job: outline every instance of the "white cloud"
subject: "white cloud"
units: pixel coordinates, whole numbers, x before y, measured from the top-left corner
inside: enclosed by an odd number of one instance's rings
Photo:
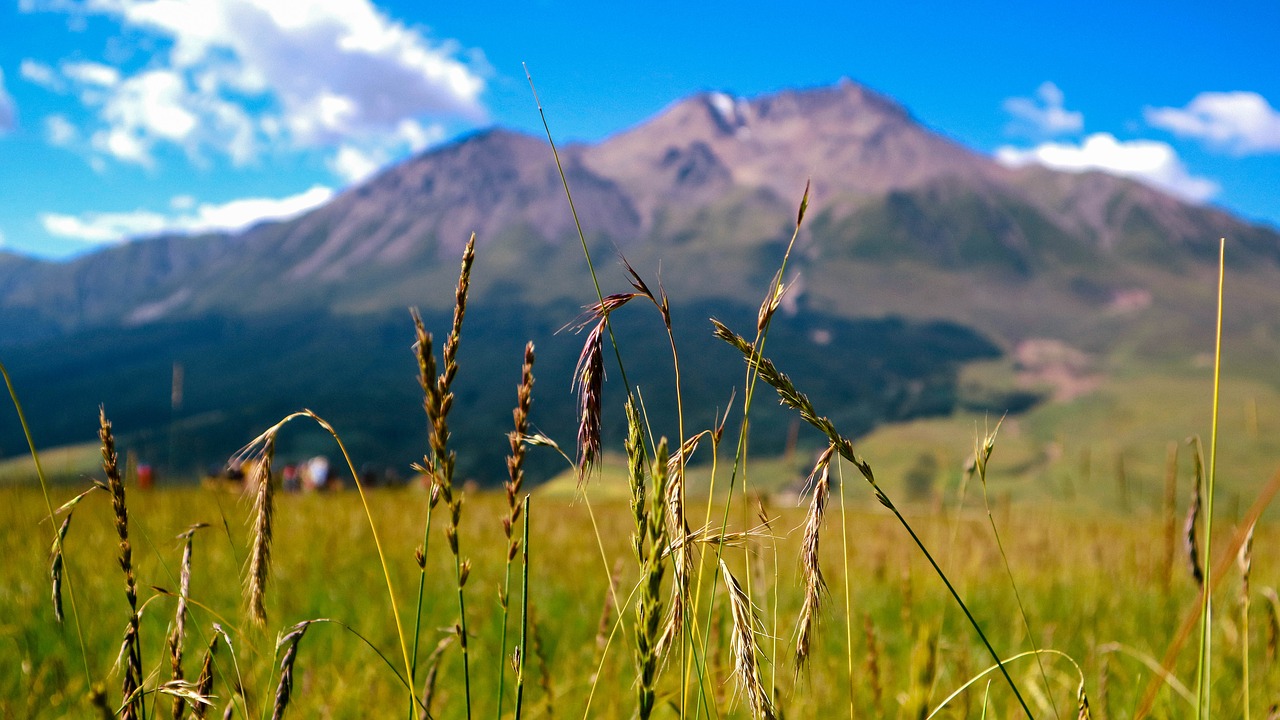
[[[1045,143],[1031,149],[1000,147],[996,153],[996,159],[1003,164],[1014,167],[1035,163],[1057,170],[1071,172],[1100,171],[1137,180],[1162,189],[1189,201],[1202,202],[1217,194],[1219,186],[1211,180],[1191,175],[1172,147],[1162,142],[1147,140],[1120,141],[1108,133],[1096,133],[1086,137],[1082,144],[1058,143]]]
[[[33,60],[25,65],[28,78],[52,89],[68,83],[83,103],[98,113],[98,127],[88,129],[99,152],[123,162],[152,165],[158,145],[176,145],[197,160],[209,152],[225,155],[238,164],[253,162],[266,149],[355,148],[382,163],[388,147],[398,154],[424,146],[422,119],[452,117],[475,121],[485,115],[480,100],[487,68],[482,57],[449,41],[433,42],[423,30],[393,20],[367,0],[90,0],[74,11],[58,0],[31,0],[25,9],[104,14],[118,19],[125,27],[159,38],[167,48],[146,67],[123,77],[111,67],[93,62],[62,63],[59,76]]]
[[[1202,92],[1183,108],[1145,108],[1144,113],[1146,121],[1152,126],[1168,130],[1179,136],[1195,138],[1237,154],[1280,152],[1280,111],[1272,107],[1266,99],[1254,92]]]
[[[174,197],[171,206],[180,213],[167,214],[146,210],[127,212],[88,213],[80,216],[52,213],[41,214],[40,219],[45,230],[51,235],[93,243],[114,243],[137,237],[171,233],[191,234],[212,231],[239,231],[259,222],[293,217],[327,202],[333,195],[332,188],[316,185],[304,192],[284,198],[244,198],[220,204],[196,203],[187,196]]]
[[[415,152],[444,139],[444,130],[439,124],[426,127],[413,120],[405,119],[398,124],[394,132],[388,136],[363,142],[343,143],[326,164],[333,173],[348,183],[354,184],[369,177],[390,163],[404,151]]]
[[[20,75],[23,79],[50,90],[60,91],[65,87],[56,71],[48,65],[31,59],[25,59],[20,62],[19,71]]]
[[[358,183],[375,173],[379,169],[381,162],[370,153],[348,145],[340,147],[327,164],[330,170],[350,184]]]
[[[16,126],[16,109],[11,97],[9,96],[5,87],[3,70],[0,68],[0,135]]]
[[[1034,98],[1016,97],[1006,99],[1002,106],[1014,119],[1009,129],[1015,133],[1026,134],[1036,137],[1049,137],[1080,132],[1084,125],[1083,114],[1078,111],[1067,111],[1064,106],[1064,94],[1054,83],[1046,81],[1040,85]]]
[[[119,84],[121,77],[120,71],[114,67],[93,62],[68,62],[61,65],[61,72],[69,79],[86,84],[109,88]]]
[[[0,231],[0,248],[1,248],[5,247],[6,243],[6,239],[4,234],[3,231]]]
[[[79,131],[65,116],[58,114],[47,116],[44,122],[46,138],[50,144],[60,147],[66,147],[75,143],[79,138]]]

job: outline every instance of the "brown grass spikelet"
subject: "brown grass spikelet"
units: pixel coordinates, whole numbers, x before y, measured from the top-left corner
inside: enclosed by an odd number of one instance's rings
[[[57,530],[50,551],[50,575],[52,590],[52,602],[55,617],[58,623],[62,623],[64,619],[62,600],[62,587],[64,560],[63,553],[63,545],[70,526],[72,514],[69,512]]]
[[[789,377],[778,369],[771,360],[760,355],[754,344],[739,336],[722,323],[713,318],[714,335],[740,351],[750,367],[758,372],[761,379],[774,388],[783,404],[799,412],[802,418],[825,435],[841,456],[856,466],[872,487],[878,501],[887,508],[893,508],[892,504],[876,483],[871,466],[855,452],[851,441],[841,435],[827,417],[819,415],[809,398],[797,389]]]
[[[64,620],[62,601],[62,591],[64,563],[63,547],[70,526],[71,518],[74,509],[88,494],[102,487],[97,484],[82,492],[56,510],[55,515],[67,512],[66,516],[56,531],[50,550],[50,565],[51,597],[56,621],[61,624]]]
[[[248,612],[252,621],[260,627],[264,625],[267,618],[265,604],[266,587],[270,578],[272,544],[274,529],[274,487],[271,477],[271,467],[275,449],[276,433],[281,425],[277,424],[252,443],[250,454],[256,461],[247,483],[255,491],[251,516],[251,546],[247,564],[244,594]]]
[[[214,662],[218,644],[218,635],[214,634],[211,638],[202,663],[201,671],[195,684],[195,692],[206,698],[212,697],[214,678]],[[202,704],[197,704],[193,709],[193,717],[197,720],[203,720],[207,712],[209,706]]]
[[[533,367],[535,356],[533,342],[527,342],[525,350],[521,379],[517,393],[517,404],[513,411],[514,429],[509,435],[510,453],[507,458],[508,479],[504,484],[507,501],[507,515],[503,520],[503,529],[508,542],[508,561],[514,560],[519,549],[519,539],[515,536],[514,529],[521,513],[521,505],[519,497],[523,482],[523,465],[526,449],[524,439],[528,432],[534,380]]]
[[[296,662],[298,645],[309,625],[318,620],[307,620],[293,626],[290,631],[279,639],[276,646],[277,652],[284,647],[284,653],[280,663],[281,673],[273,705],[272,720],[281,720],[290,701],[294,683],[294,670]]]
[[[1184,537],[1191,574],[1198,587],[1204,588],[1204,569],[1201,561],[1198,536],[1198,529],[1203,501],[1203,488],[1204,478],[1203,455],[1198,438],[1194,442],[1195,449],[1193,453],[1194,474],[1191,500],[1184,525]]]
[[[758,661],[760,650],[757,640],[757,633],[760,628],[760,622],[750,599],[741,585],[730,571],[726,563],[721,559],[720,568],[728,595],[732,621],[732,631],[730,641],[734,670],[741,691],[751,705],[753,717],[775,720],[772,700],[764,684]]]
[[[812,499],[806,519],[801,547],[801,563],[804,579],[804,597],[796,632],[795,669],[797,673],[803,669],[810,654],[822,598],[826,591],[826,584],[819,563],[820,532],[830,494],[829,468],[835,449],[835,445],[828,445],[827,449],[820,455],[805,484],[812,487]]]
[[[601,397],[604,374],[603,351],[603,336],[606,320],[602,317],[588,334],[574,372],[573,390],[578,394],[579,421],[577,437],[578,455],[578,486],[582,487],[600,455],[602,442],[601,435],[601,418],[602,410]]]
[[[1091,720],[1091,713],[1088,698],[1083,680],[1078,685],[1077,696],[1077,720]]]
[[[429,718],[436,691],[439,668],[444,653],[457,637],[451,634],[446,634],[439,642],[426,661],[426,674],[422,697],[422,708]]]
[[[180,585],[174,627],[168,639],[172,675],[171,680],[176,682],[184,679],[182,666],[188,598],[190,593],[192,548],[195,531],[210,526],[206,523],[198,523],[191,526],[177,537],[185,542],[180,571]],[[180,720],[186,694],[172,693],[174,698],[173,715],[174,720]]]
[[[124,485],[119,465],[111,423],[105,415],[105,408],[100,406],[99,436],[101,444],[102,465],[111,497],[120,551],[119,564],[125,576],[126,596],[131,613],[122,653],[125,660],[122,685],[122,693],[126,701],[120,717],[129,720],[141,716],[144,711],[142,700],[141,685],[144,676],[143,672],[139,639],[139,616],[137,604],[137,593],[128,528],[128,512]]]
[[[1236,558],[1238,567],[1241,573],[1240,602],[1246,609],[1249,603],[1250,591],[1250,582],[1252,566],[1254,533],[1256,528],[1256,523],[1251,523]]]

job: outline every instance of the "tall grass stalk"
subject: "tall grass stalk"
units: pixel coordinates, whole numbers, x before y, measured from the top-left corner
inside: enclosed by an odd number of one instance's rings
[[[1241,624],[1241,661],[1244,720],[1251,720],[1250,697],[1250,624],[1249,620],[1250,600],[1250,577],[1252,566],[1252,553],[1255,525],[1251,524],[1243,544],[1237,556],[1238,565],[1241,573],[1240,600]]]
[[[1219,415],[1222,338],[1223,303],[1225,276],[1225,237],[1219,242],[1219,263],[1213,385],[1212,419],[1210,445],[1210,455],[1206,489],[1204,553],[1207,564],[1211,563],[1212,530],[1213,524]],[[1206,585],[1202,597],[1202,609],[1200,627],[1200,649],[1197,676],[1197,719],[1210,720],[1212,700],[1212,585]]]
[[[463,251],[455,294],[455,303],[452,324],[441,351],[440,373],[437,377],[431,334],[425,331],[420,317],[416,310],[412,312],[416,337],[415,347],[419,370],[419,381],[423,394],[423,405],[430,429],[430,454],[418,468],[439,491],[449,513],[449,523],[445,530],[446,539],[453,556],[459,615],[455,628],[462,656],[467,719],[471,717],[472,708],[467,615],[465,599],[465,585],[470,572],[470,560],[462,560],[459,543],[459,530],[464,494],[453,486],[456,454],[449,446],[448,416],[453,404],[452,384],[459,368],[457,359],[475,255],[475,236],[472,232]],[[425,559],[420,565],[420,599],[415,611],[415,637],[418,633],[422,607],[422,587],[425,576]],[[410,661],[410,676],[413,683],[413,665]]]
[[[1007,576],[1014,595],[1021,619],[1029,641],[1055,717],[1061,718],[1059,712],[1035,635],[1032,630],[1020,592],[991,509],[987,483],[987,469],[1001,423],[997,423],[996,428],[975,445],[974,454],[974,467],[982,489],[985,511]]]
[[[102,466],[106,481],[106,487],[111,495],[115,526],[119,540],[119,564],[124,575],[126,598],[130,607],[130,616],[122,653],[124,660],[122,685],[123,705],[121,713],[123,720],[146,720],[146,707],[143,690],[144,674],[141,656],[140,625],[140,613],[137,600],[137,586],[132,557],[132,549],[128,533],[129,521],[123,477],[119,465],[111,422],[107,419],[104,407],[99,406],[99,437],[101,441]]]
[[[1212,592],[1225,578],[1246,538],[1246,529],[1258,521],[1280,490],[1280,469],[1270,477],[1246,513],[1237,531],[1233,536],[1227,550],[1218,560],[1211,570],[1206,572],[1205,585],[1202,592]],[[1184,646],[1202,619],[1203,603],[1197,600],[1191,611],[1187,614],[1162,658],[1160,666],[1166,673],[1171,673]],[[1132,720],[1142,720],[1150,714],[1163,683],[1162,678],[1156,677],[1150,681],[1144,691]]]
[[[739,472],[742,478],[743,515],[747,516],[746,498],[749,490],[747,464],[751,409],[759,373],[757,368],[749,364],[745,372],[743,408],[734,458],[729,477],[729,485],[719,532],[724,533],[727,529]],[[758,311],[756,332],[754,346],[763,350],[766,343],[771,322],[787,289],[784,283],[786,270],[801,229],[808,207],[811,184],[807,182],[798,209],[793,231],[776,273]],[[715,573],[712,578],[711,589],[711,604],[707,611],[707,624],[710,626],[720,573]],[[710,526],[711,498],[715,488],[713,483],[709,491],[706,525]],[[751,573],[747,573],[746,590],[748,597],[752,597],[752,582]],[[722,560],[721,549],[718,545],[714,559],[717,564]],[[700,562],[697,577],[702,578],[703,570]],[[704,657],[707,649],[704,640],[703,653]]]
[[[1026,715],[1030,718],[1034,716],[985,633],[946,575],[910,524],[900,512],[876,481],[870,465],[853,451],[853,443],[840,434],[828,418],[819,415],[807,396],[797,390],[789,378],[778,370],[771,361],[759,354],[754,346],[719,322],[713,320],[717,336],[743,353],[748,365],[758,368],[760,377],[777,391],[783,403],[800,413],[801,418],[826,435],[842,457],[855,465],[871,487],[877,500],[894,515],[944,584],[993,658]]]
[[[503,529],[507,544],[503,583],[500,595],[501,619],[501,634],[498,657],[497,718],[501,718],[504,698],[507,637],[509,610],[511,566],[520,550],[521,540],[515,537],[515,525],[525,508],[519,499],[523,484],[523,464],[526,448],[524,438],[528,433],[530,408],[532,404],[534,345],[530,342],[526,344],[520,382],[518,386],[516,407],[513,411],[514,429],[509,435],[510,453],[507,458],[508,478],[504,485],[507,502],[507,516],[503,518]],[[520,661],[523,668],[524,638],[522,634],[520,649]],[[517,674],[517,681],[522,687],[523,675]]]
[[[514,720],[520,720],[522,713],[525,679],[525,666],[527,661],[528,643],[529,608],[528,598],[530,569],[529,564],[529,511],[530,497],[526,494],[523,499],[522,512],[524,519],[521,547],[522,559],[521,625],[521,632],[517,665],[516,670],[516,693],[514,715]]]
[[[845,622],[850,720],[856,720],[856,715],[854,703],[854,656],[853,651],[852,628],[853,607],[849,573],[847,567],[850,550],[848,538],[848,520],[846,511],[845,486],[843,476],[842,465],[837,458],[837,472],[840,501],[842,552],[843,564],[846,570],[842,572],[844,588]],[[868,615],[866,627],[870,628],[870,619]]]
[[[0,362],[0,373],[3,377],[31,455],[47,510],[49,522],[54,529],[54,537],[53,546],[56,556],[63,557],[63,544],[65,537],[58,526],[49,490],[49,485],[21,403],[6,367]],[[88,662],[88,654],[72,581],[69,573],[64,570],[62,577],[62,584],[70,601],[72,616],[87,686],[92,688],[94,684]]]
[[[588,268],[598,300],[603,306],[605,299],[594,266],[572,195],[545,112],[539,98],[527,65],[522,64],[545,132],[570,209]],[[611,325],[606,314],[604,321],[615,355],[627,397],[632,396],[631,385],[627,378],[624,363]]]
[[[354,481],[370,530],[386,585],[390,607],[403,659],[410,699],[415,701],[412,680],[412,664],[409,654],[409,648],[400,615],[398,602],[385,554],[369,504],[365,488],[342,439],[330,423],[309,409],[305,409],[287,415],[248,445],[240,453],[242,457],[249,457],[269,439],[273,444],[275,437],[284,426],[298,418],[309,418],[333,438]],[[414,701],[413,717],[417,716],[417,705]],[[230,638],[225,637],[230,649]],[[271,482],[269,475],[265,481]]]

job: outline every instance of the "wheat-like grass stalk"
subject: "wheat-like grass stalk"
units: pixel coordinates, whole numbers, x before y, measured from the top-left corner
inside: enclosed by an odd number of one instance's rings
[[[50,550],[50,568],[51,596],[55,618],[60,625],[64,620],[63,613],[63,596],[62,592],[64,576],[64,566],[65,562],[63,548],[70,525],[72,515],[75,507],[90,493],[102,488],[96,484],[76,496],[52,513],[51,518],[66,511],[66,516],[56,531]]]
[[[1211,426],[1209,464],[1205,484],[1204,554],[1207,563],[1212,561],[1212,532],[1214,517],[1214,505],[1218,440],[1224,292],[1225,280],[1225,238],[1221,238],[1219,246],[1219,262],[1216,324],[1213,378],[1212,422]],[[1200,621],[1200,650],[1198,658],[1197,685],[1197,720],[1209,720],[1212,716],[1212,639],[1213,613],[1212,592],[1207,589],[1201,593],[1202,609]]]
[[[195,692],[206,698],[212,698],[214,678],[214,664],[218,643],[219,636],[215,633],[211,638],[202,662],[201,671],[195,684]],[[204,720],[209,704],[198,704],[192,708],[192,715],[195,720]]]
[[[498,679],[498,716],[502,714],[505,685],[505,664],[503,656],[506,652],[509,609],[511,566],[519,553],[521,541],[515,534],[515,526],[522,514],[523,506],[519,498],[523,485],[523,464],[526,448],[523,438],[528,434],[529,418],[532,402],[534,351],[534,343],[528,342],[525,349],[520,383],[517,390],[517,403],[513,411],[514,429],[509,435],[510,453],[507,458],[508,479],[503,483],[507,502],[507,515],[502,518],[503,529],[507,544],[503,585],[500,592],[500,604],[502,611]]]
[[[835,445],[829,445],[820,455],[805,484],[812,487],[812,497],[804,528],[800,559],[803,575],[804,596],[796,631],[795,670],[798,674],[805,666],[810,656],[822,599],[827,589],[819,561],[820,533],[830,495],[830,475],[829,466],[835,450]]]
[[[429,717],[431,716],[431,708],[436,692],[439,667],[444,653],[451,644],[456,640],[456,636],[452,634],[446,634],[437,644],[435,648],[426,660],[425,665],[426,669],[421,703],[425,714]]]
[[[191,526],[177,537],[185,542],[180,571],[180,586],[173,630],[170,634],[168,641],[171,667],[171,682],[178,682],[184,679],[182,664],[186,631],[187,602],[190,594],[192,549],[194,533],[201,528],[208,527],[208,523],[198,523]],[[172,716],[174,720],[180,720],[187,696],[175,693]]]
[[[475,255],[475,234],[472,233],[464,249],[455,296],[453,319],[450,332],[443,345],[441,355],[442,370],[435,376],[436,364],[432,349],[432,336],[426,332],[417,310],[412,312],[416,336],[415,349],[419,366],[419,381],[424,393],[424,408],[431,431],[430,442],[430,455],[418,469],[426,474],[433,486],[437,486],[449,513],[449,523],[445,530],[446,540],[453,555],[459,612],[459,619],[455,625],[463,661],[466,714],[469,720],[472,712],[466,604],[464,588],[470,571],[470,561],[461,557],[458,536],[464,496],[454,485],[456,454],[449,446],[448,416],[453,404],[454,396],[451,388],[459,367],[457,359]],[[416,659],[425,585],[425,557],[430,511],[424,533],[418,600],[415,612],[415,626],[413,651],[410,663],[410,683],[416,682]],[[410,716],[416,711],[411,707]]]
[[[0,362],[0,374],[3,378],[31,456],[51,526],[55,521],[56,513],[54,509],[49,489],[49,483],[45,475],[41,459],[25,415],[24,409],[5,365]],[[109,715],[109,708],[106,704],[105,692],[100,683],[95,683],[90,672],[87,649],[77,607],[74,589],[68,577],[65,582],[70,602],[86,686],[90,688],[89,694],[92,706],[103,710]],[[55,530],[54,550],[51,554],[51,571],[53,557],[62,558],[62,539]],[[60,606],[62,586],[64,578],[59,574],[54,590],[55,602]],[[57,614],[61,614],[59,606]]]
[[[1091,720],[1092,716],[1084,682],[1082,680],[1078,686],[1077,695],[1077,720]]]
[[[643,533],[645,551],[641,567],[641,587],[636,606],[636,660],[638,668],[637,691],[638,715],[641,720],[647,720],[654,709],[656,695],[655,688],[659,665],[658,645],[662,618],[662,599],[661,584],[665,569],[662,553],[668,530],[666,519],[667,504],[661,492],[654,492],[645,520],[644,528],[637,528],[637,533]],[[668,454],[665,438],[658,444],[653,471],[653,483],[656,488],[665,485]]]
[[[764,685],[759,667],[758,657],[760,650],[757,640],[760,623],[749,597],[722,559],[719,564],[728,597],[732,620],[732,630],[730,644],[734,667],[733,672],[737,679],[740,690],[747,699],[752,709],[753,717],[774,720],[775,716],[772,700]]]
[[[265,604],[266,590],[270,578],[272,545],[274,537],[274,485],[271,475],[271,468],[275,450],[276,433],[282,425],[278,424],[261,436],[261,442],[252,454],[252,470],[246,483],[254,492],[254,502],[251,518],[251,545],[246,573],[245,598],[250,618],[259,628],[265,625],[267,617]]]
[[[757,370],[760,378],[775,389],[784,404],[799,412],[802,419],[823,433],[841,456],[856,466],[871,487],[877,500],[894,515],[944,584],[993,659],[1027,716],[1034,717],[1021,693],[983,630],[946,575],[908,522],[876,482],[870,465],[853,451],[853,443],[840,434],[830,420],[818,413],[808,398],[795,387],[790,378],[777,369],[771,361],[760,354],[754,345],[736,334],[717,320],[712,319],[715,335],[743,353],[749,367]]]
[[[601,420],[602,410],[601,397],[604,371],[603,362],[603,336],[607,320],[607,315],[598,320],[587,336],[574,373],[573,389],[578,395],[579,422],[577,436],[578,458],[577,462],[579,489],[584,485],[601,453]]]
[[[1191,576],[1201,590],[1204,586],[1205,575],[1200,553],[1199,528],[1203,503],[1204,472],[1202,448],[1197,437],[1194,441],[1193,463],[1194,469],[1192,494],[1184,526],[1184,539]]]
[[[979,442],[975,440],[974,459],[974,467],[982,489],[984,505],[993,536],[1011,587],[1028,640],[1031,644],[1035,659],[1055,716],[1060,717],[1055,699],[1050,690],[1051,686],[1039,651],[1039,647],[1027,615],[1026,609],[992,512],[988,494],[987,471],[991,456],[994,450],[996,437],[1001,426],[998,422],[996,428]],[[1123,479],[1123,456],[1118,453],[1118,474]],[[1122,486],[1127,488],[1127,484],[1122,481]]]
[[[1242,702],[1244,713],[1244,720],[1251,720],[1250,701],[1250,641],[1249,634],[1250,624],[1249,620],[1250,600],[1250,578],[1252,566],[1252,554],[1254,534],[1256,523],[1249,525],[1246,537],[1237,555],[1237,563],[1241,573],[1241,581],[1239,598],[1241,610],[1241,647],[1242,695]]]
[[[136,581],[132,559],[132,553],[128,529],[129,521],[125,490],[119,464],[111,422],[106,417],[104,407],[100,406],[99,425],[103,471],[107,479],[106,485],[111,497],[116,531],[119,538],[119,564],[124,574],[126,598],[130,607],[130,618],[123,649],[125,661],[122,684],[122,693],[125,699],[122,714],[124,720],[145,719],[146,710],[141,691],[144,676],[139,638],[139,618]]]
[[[294,673],[299,643],[310,624],[317,620],[307,620],[295,625],[277,641],[276,648],[278,654],[283,647],[284,651],[280,664],[280,678],[274,700],[272,714],[272,720],[282,720],[286,709],[291,699],[294,683]]]

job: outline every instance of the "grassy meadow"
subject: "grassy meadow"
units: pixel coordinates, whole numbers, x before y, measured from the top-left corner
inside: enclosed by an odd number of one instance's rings
[[[743,583],[749,575],[761,622],[762,672],[787,717],[918,717],[921,694],[931,708],[991,663],[938,581],[898,527],[846,472],[846,516],[828,518],[820,559],[830,589],[810,667],[797,679],[793,672],[794,625],[801,601],[800,532],[806,510],[790,498],[769,501],[773,534],[724,553]],[[234,658],[224,646],[215,657],[214,718],[233,702],[236,717],[259,716],[272,705],[279,678],[274,649],[278,634],[304,619],[333,618],[359,632],[396,664],[396,634],[366,517],[354,492],[279,497],[265,629],[244,618],[240,582],[247,552],[248,503],[220,490],[192,489],[130,494],[129,499],[143,614],[140,634],[147,676],[166,680],[170,671],[165,641],[177,602],[169,593],[177,588],[182,543],[174,537],[195,521],[211,523],[195,536],[186,671],[194,676],[218,621],[234,640]],[[994,509],[1037,646],[1069,654],[1081,667],[1094,718],[1129,718],[1154,674],[1147,664],[1163,656],[1198,597],[1185,557],[1180,516],[1171,559],[1164,519],[1156,514],[1128,517],[1004,505]],[[534,620],[524,714],[529,717],[634,717],[635,678],[631,627],[639,569],[628,547],[632,520],[627,502],[603,497],[591,503],[535,493],[530,506],[529,606]],[[3,580],[0,584],[1,637],[0,716],[40,718],[86,717],[87,680],[73,613],[79,612],[90,678],[109,684],[113,702],[120,701],[114,664],[129,613],[120,576],[111,508],[104,492],[80,504],[66,542],[66,622],[56,623],[49,596],[47,514],[38,490],[10,487],[3,490]],[[1032,648],[981,504],[970,497],[961,511],[913,505],[907,515],[948,572],[996,647],[1009,656]],[[405,693],[392,669],[355,635],[334,623],[310,627],[299,647],[291,717],[386,717],[407,711]],[[506,544],[499,519],[507,509],[500,493],[479,493],[467,500],[461,540],[475,566],[468,581],[474,717],[495,717],[500,652],[498,589],[502,582]],[[371,513],[390,552],[392,578],[402,605],[409,606],[418,570],[413,560],[428,502],[425,491],[404,489],[371,493]],[[1263,717],[1280,690],[1273,635],[1274,610],[1263,593],[1280,582],[1271,554],[1258,551],[1252,574],[1250,665],[1254,717]],[[1243,643],[1239,572],[1233,569],[1218,591],[1214,692],[1218,717],[1242,717]],[[1075,717],[1079,673],[1062,657],[1045,657],[1048,686],[1031,660],[1012,661],[1010,670],[1039,717]],[[706,717],[747,717],[752,713],[733,683],[722,597],[711,614]],[[428,559],[424,651],[434,650],[456,617],[451,560],[438,536]],[[949,704],[939,717],[991,717],[1020,717],[1007,687],[991,674]],[[442,655],[432,708],[435,717],[465,717],[461,664],[455,642]],[[679,656],[670,659],[658,685],[658,717],[678,716]],[[1188,717],[1192,708],[1178,691],[1162,685],[1152,717]],[[1194,687],[1194,636],[1179,657],[1175,675]],[[1255,548],[1273,548],[1280,537],[1270,525],[1255,535]],[[151,699],[148,715],[169,716],[171,698]],[[607,597],[611,572],[624,616]],[[506,716],[510,716],[512,673],[508,668]],[[690,504],[689,512],[701,519],[706,506]],[[1223,523],[1222,540],[1236,529]]]
[[[429,444],[409,486],[368,490],[351,482],[359,458],[335,468],[348,482],[341,492],[283,493],[273,464],[278,437],[322,420],[299,413],[266,430],[237,456],[252,464],[245,493],[216,486],[140,490],[104,417],[101,452],[85,445],[46,455],[48,470],[73,482],[31,482],[30,463],[5,463],[0,473],[0,717],[613,718],[1209,718],[1275,718],[1280,697],[1278,528],[1262,519],[1277,488],[1276,389],[1256,374],[1228,375],[1219,389],[1214,367],[1168,367],[1149,374],[1118,367],[1067,379],[1081,390],[1002,420],[976,411],[884,427],[854,443],[824,413],[823,397],[810,398],[770,361],[769,327],[785,293],[786,252],[754,327],[717,327],[716,338],[742,354],[740,396],[716,428],[686,427],[679,352],[667,298],[627,265],[629,291],[599,297],[584,317],[584,346],[575,375],[578,438],[559,440],[569,470],[537,489],[523,485],[524,456],[561,450],[529,424],[530,403],[562,378],[537,385],[533,348],[496,382],[510,387],[515,423],[492,434],[512,433],[503,489],[480,490],[456,476],[449,421],[467,408],[454,400],[474,247],[463,258],[452,325],[436,339],[415,313],[417,362]],[[753,405],[780,400],[795,417],[776,432],[799,438],[782,457],[755,457],[745,445]],[[667,338],[655,347],[614,346],[611,313],[656,312]],[[641,392],[625,377],[629,351],[670,356],[673,385]],[[627,443],[603,446],[601,420],[624,410],[600,398],[606,365],[626,390]],[[675,395],[675,418],[647,418],[644,392]],[[981,391],[1004,371],[978,367],[968,379]],[[1204,433],[1203,463],[1185,437]],[[656,436],[654,426],[677,428],[679,443]],[[1212,590],[1211,614],[1194,573]]]

